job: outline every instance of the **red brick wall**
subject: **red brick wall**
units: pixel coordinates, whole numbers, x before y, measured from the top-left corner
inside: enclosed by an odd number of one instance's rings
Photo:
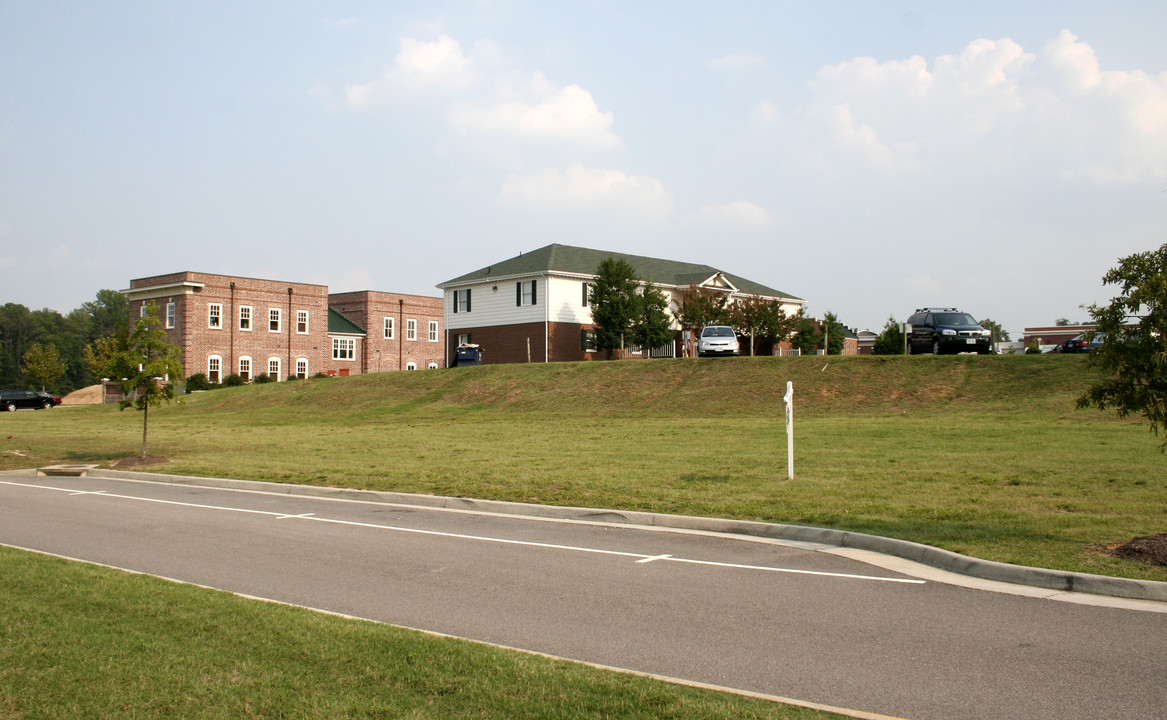
[[[530,344],[529,362],[555,362],[600,360],[609,359],[608,351],[594,351],[588,352],[583,349],[581,332],[595,326],[575,323],[533,323],[460,329],[451,331],[447,343],[448,351],[452,356],[459,334],[470,333],[472,342],[482,348],[483,364],[528,363],[528,339]],[[549,342],[550,352],[545,356],[545,337]]]
[[[410,362],[415,363],[418,369],[426,369],[432,364],[445,368],[442,298],[372,291],[329,294],[329,306],[366,331],[366,338],[358,343],[358,356],[356,364],[330,360],[337,370],[349,366],[353,373],[404,370]],[[384,317],[394,318],[394,337],[388,340],[384,335]],[[407,340],[407,324],[411,319],[417,322],[416,340]],[[436,341],[429,341],[429,325],[436,322]]]
[[[131,280],[131,290],[178,282],[200,283],[204,286],[188,293],[179,288],[164,290],[166,294],[152,299],[159,307],[159,315],[164,321],[167,302],[176,304],[176,327],[167,331],[168,340],[182,347],[185,376],[208,371],[208,357],[218,354],[222,359],[222,378],[238,371],[238,358],[249,355],[252,360],[251,377],[268,372],[268,359],[274,357],[280,360],[280,380],[294,372],[297,359],[307,358],[309,375],[324,371],[326,359],[331,357],[331,344],[327,340],[327,290],[325,286],[188,272]],[[222,305],[222,329],[208,328],[208,309],[213,302]],[[252,306],[251,331],[239,330],[237,309],[241,306]],[[150,299],[135,298],[131,291],[129,304],[131,323],[139,317],[139,308]],[[280,332],[269,332],[269,310],[275,308],[281,311]],[[308,334],[296,333],[297,311],[308,311]]]
[[[528,339],[530,344],[530,362],[544,362],[545,358],[544,352],[545,326],[542,322],[521,324],[459,329],[451,331],[447,343],[448,354],[452,356],[457,344],[457,335],[469,333],[471,337],[471,342],[481,347],[483,364],[528,363]]]

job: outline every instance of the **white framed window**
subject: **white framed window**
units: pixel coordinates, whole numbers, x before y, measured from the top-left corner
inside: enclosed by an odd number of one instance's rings
[[[295,372],[296,376],[301,379],[307,379],[308,375],[308,360],[305,358],[298,358],[296,361]]]
[[[537,303],[536,284],[536,280],[522,281],[516,283],[516,306],[532,306]]]
[[[410,341],[415,341],[417,338],[417,321],[414,319],[407,319],[406,335],[406,339]]]
[[[144,302],[139,309],[139,318],[143,318],[147,317],[148,307],[148,303]]]
[[[437,321],[428,321],[428,340],[431,342],[436,342],[439,340],[438,323]]]
[[[309,313],[305,310],[297,311],[297,315],[296,334],[308,334],[309,330]]]
[[[275,357],[268,358],[268,366],[267,373],[273,380],[280,381],[281,377],[281,362],[279,358]]]
[[[342,360],[351,360],[355,359],[355,339],[351,338],[333,338],[333,359]]]
[[[408,371],[417,370],[417,363],[411,361],[406,364],[406,370]]]
[[[240,306],[239,309],[238,324],[238,328],[243,331],[252,331],[252,322],[253,308],[250,306]]]
[[[213,329],[222,329],[222,303],[209,303],[208,308],[208,328]]]
[[[427,369],[438,369],[440,365],[436,362],[431,362],[427,365]]]
[[[471,312],[471,289],[453,290],[453,309],[454,313],[467,313]]]
[[[269,308],[269,332],[280,332],[282,316],[282,311],[277,308]]]
[[[238,363],[238,375],[245,381],[249,381],[253,378],[251,376],[252,370],[252,360],[250,356],[240,356]]]
[[[471,343],[471,333],[464,333],[457,335],[457,346],[466,345]]]
[[[221,375],[222,359],[220,355],[210,355],[208,358],[207,372],[208,380],[212,383],[220,383],[222,379]]]
[[[166,314],[165,327],[168,329],[173,329],[176,324],[176,304],[173,302],[168,302],[166,306]]]
[[[395,336],[395,318],[391,317],[384,317],[384,339],[393,339]]]
[[[597,351],[596,336],[595,330],[588,330],[586,329],[581,331],[581,349],[587,352],[593,352]]]

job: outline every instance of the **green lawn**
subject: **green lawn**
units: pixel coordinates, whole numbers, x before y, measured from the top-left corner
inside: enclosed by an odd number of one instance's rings
[[[626,718],[821,720],[838,716],[760,700],[687,687],[398,628],[239,598],[231,594],[0,548],[0,705],[0,716],[8,720],[74,720],[81,718],[232,720],[240,718],[304,719],[495,718],[505,719]]]
[[[1099,548],[1167,530],[1167,460],[1143,423],[1075,407],[1074,400],[1092,379],[1083,356],[959,357],[770,358],[497,366],[313,380],[210,391],[150,413],[150,453],[169,460],[150,469],[174,473],[749,519],[846,529],[912,540],[992,560],[1167,581],[1167,569],[1106,557]],[[140,448],[141,413],[88,406],[3,416],[0,468],[28,467],[56,462],[115,462]],[[783,395],[787,379],[795,388],[795,480],[787,480]]]

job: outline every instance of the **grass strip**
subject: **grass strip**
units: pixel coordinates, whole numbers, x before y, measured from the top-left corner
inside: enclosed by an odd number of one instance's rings
[[[831,714],[612,672],[577,664],[244,598],[221,592],[0,547],[0,682],[0,717],[16,720],[72,720],[79,718],[153,719],[320,718],[611,718],[676,719],[763,718],[786,720],[840,717]]]

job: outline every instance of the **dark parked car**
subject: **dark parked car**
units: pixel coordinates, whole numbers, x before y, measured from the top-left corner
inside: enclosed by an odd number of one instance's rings
[[[917,310],[907,321],[911,328],[908,339],[908,354],[927,353],[938,354],[973,352],[979,354],[991,354],[993,351],[990,331],[982,327],[971,314],[952,308],[923,308]]]
[[[1056,344],[1058,346],[1049,352],[1088,352],[1102,347],[1102,335],[1097,335],[1093,336],[1092,340],[1086,340],[1086,335],[1080,335],[1073,337]]]
[[[1077,353],[1088,352],[1091,348],[1089,342],[1085,340],[1084,336],[1080,335],[1079,336],[1063,341],[1050,352],[1063,353]]]
[[[0,410],[9,411],[14,411],[21,408],[48,409],[60,404],[60,399],[46,393],[37,392],[26,390],[0,390]]]

